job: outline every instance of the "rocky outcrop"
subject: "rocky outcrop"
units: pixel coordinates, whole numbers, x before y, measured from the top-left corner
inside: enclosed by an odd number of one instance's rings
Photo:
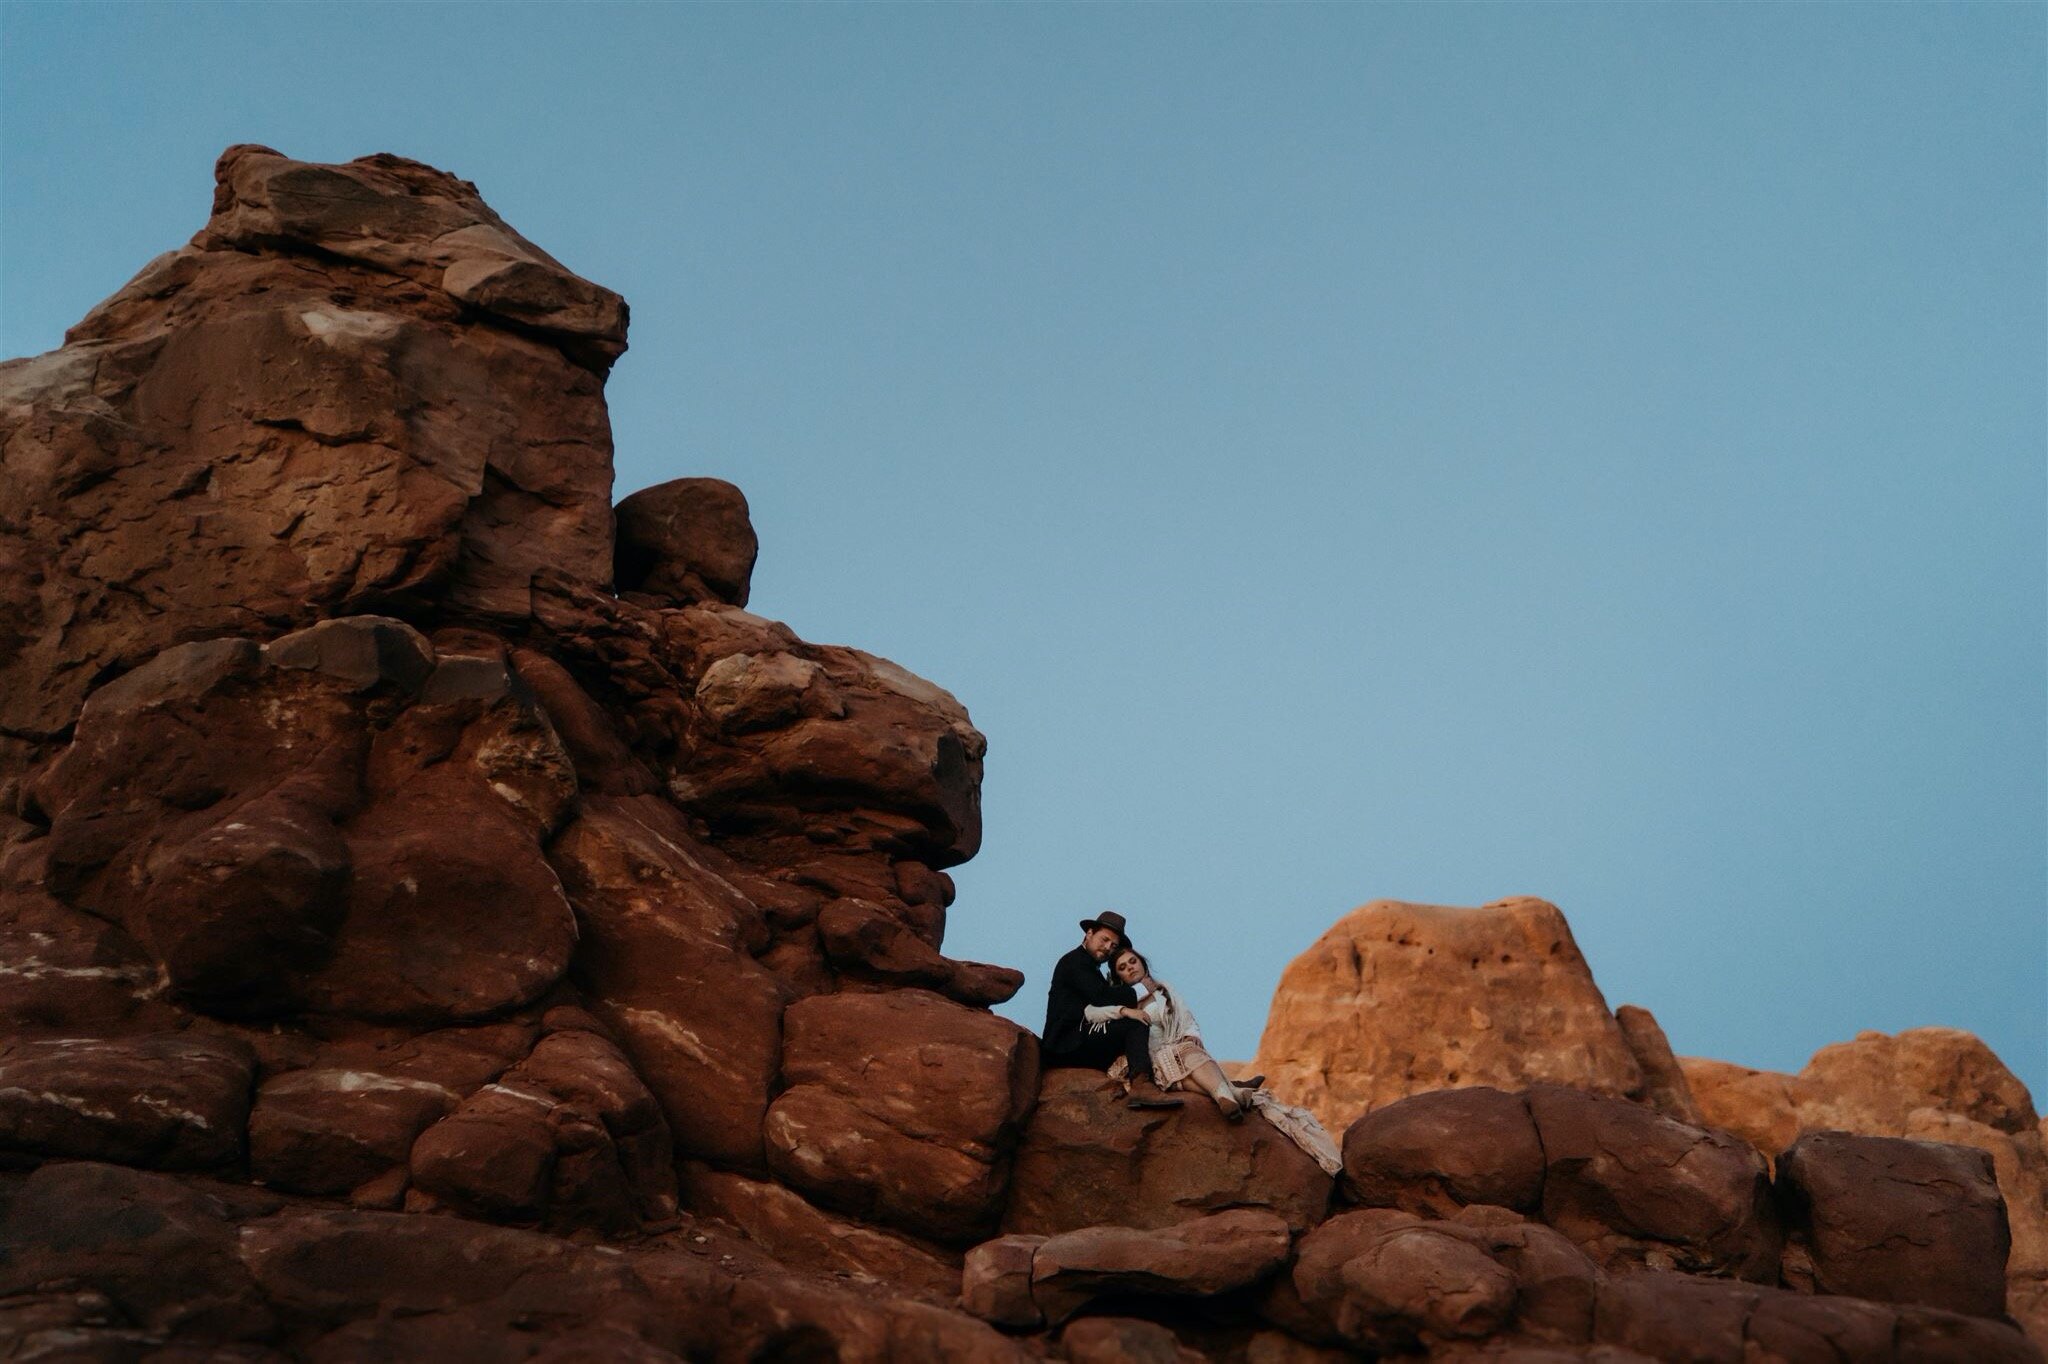
[[[602,395],[603,372],[625,344],[625,305],[614,295],[576,277],[502,224],[466,182],[396,156],[318,167],[245,145],[222,155],[213,218],[188,246],[159,257],[67,334],[64,349],[0,366],[0,564],[0,730],[15,740],[0,781],[62,737],[92,687],[181,641],[226,634],[263,638],[331,615],[411,611],[434,600],[510,621],[528,616],[530,579],[544,567],[600,588],[611,578],[611,442]]]
[[[1797,1075],[1751,1069],[1699,1058],[1682,1058],[1682,1067],[1708,1121],[1744,1137],[1768,1156],[1780,1157],[1806,1134],[1834,1131],[1973,1147],[1989,1155],[2008,1218],[2011,1245],[2006,1281],[2009,1309],[2039,1342],[2048,1342],[2048,1150],[2044,1150],[2042,1126],[2027,1090],[1979,1038],[1952,1028],[1919,1028],[1892,1035],[1867,1031],[1851,1041],[1822,1048]]]
[[[1630,1102],[1549,1086],[1514,1094],[1483,1088],[1430,1092],[1375,1110],[1345,1134],[1343,1192],[1352,1203],[1434,1217],[1454,1217],[1470,1206],[1495,1207],[1539,1218],[1608,1269],[1648,1267],[1775,1282],[1779,1272],[1780,1225],[1764,1163],[1747,1145],[1722,1133],[1678,1123]]]
[[[1683,1122],[1700,1124],[1704,1119],[1681,1067],[1660,1025],[1650,1012],[1636,1005],[1624,1004],[1615,1010],[1615,1019],[1643,1074],[1644,1085],[1639,1097],[1660,1113]]]
[[[380,1360],[439,1358],[489,1362],[523,1360],[733,1361],[803,1355],[873,1362],[912,1357],[968,1364],[1029,1358],[996,1332],[963,1313],[783,1271],[726,1236],[690,1235],[604,1246],[460,1219],[306,1206],[232,1184],[203,1186],[119,1167],[73,1162],[0,1178],[0,1336],[24,1357]]]
[[[1377,901],[1344,916],[1286,968],[1275,994],[1254,1065],[1279,1097],[1311,1109],[1333,1133],[1376,1107],[1427,1090],[1477,1086],[1513,1089],[1549,1082],[1620,1097],[1644,1094],[1646,1078],[1625,1034],[1608,1007],[1556,906],[1525,897],[1471,909]]]
[[[1013,1233],[1052,1235],[1100,1224],[1159,1229],[1232,1207],[1270,1210],[1299,1232],[1323,1217],[1332,1195],[1333,1179],[1272,1125],[1255,1119],[1229,1125],[1211,1103],[1192,1102],[1178,1109],[1133,1111],[1125,1107],[1121,1088],[1094,1071],[1049,1070],[1016,1154],[1003,1230]]]
[[[1001,1358],[1009,1347],[951,1307],[961,1245],[984,1237],[1001,1217],[1012,1148],[1037,1089],[1034,1039],[985,1010],[1019,988],[1019,972],[942,955],[952,865],[978,847],[982,737],[947,691],[860,650],[812,645],[743,607],[758,544],[740,491],[714,480],[678,479],[613,505],[603,378],[625,346],[626,307],[515,233],[462,180],[394,156],[320,166],[241,146],[221,157],[209,223],[73,328],[62,351],[0,366],[0,887],[0,1155],[29,1210],[86,1178],[102,1203],[158,1209],[74,1237],[75,1299],[0,1294],[0,1336],[83,1330],[103,1352],[125,1340],[325,1357],[518,1357],[587,1348],[609,1357],[838,1351],[847,1357]],[[123,1284],[121,1226],[194,1229],[202,1270],[164,1269],[191,1307]],[[624,1265],[558,1237],[643,1246],[686,1229],[735,1255],[706,1278],[694,1252]],[[66,1222],[12,1220],[6,1262],[47,1267]],[[51,1161],[109,1161],[213,1182],[201,1187]],[[698,1326],[647,1306],[682,1283]],[[551,1327],[516,1326],[544,1304]]]
[[[123,1038],[62,1037],[0,1040],[0,1148],[26,1156],[103,1160],[159,1169],[204,1169],[235,1166],[243,1154],[254,1054],[236,1037],[153,1033]]]
[[[643,490],[622,500],[616,508],[615,582],[620,591],[644,593],[672,605],[720,603],[744,608],[759,547],[743,492],[732,484],[709,478],[685,478]]]
[[[92,694],[80,714],[72,742],[25,786],[22,811],[46,828],[44,890],[70,906],[122,927],[153,963],[177,1002],[222,1017],[263,1018],[305,1013],[432,1025],[479,1018],[534,1001],[565,973],[577,938],[575,920],[542,850],[576,798],[575,774],[548,721],[495,658],[455,641],[446,655],[411,627],[378,616],[333,619],[267,643],[229,637],[175,646]]]
[[[1781,1156],[1779,1187],[1790,1212],[1792,1239],[1785,1272],[1788,1282],[1820,1292],[1936,1307],[1979,1316],[1999,1316],[2006,1310],[2005,1279],[2010,1242],[2006,1213],[1988,1154],[1967,1147],[1820,1131],[1803,1137]]]
[[[2002,1321],[1923,1307],[1898,1306],[1848,1297],[1816,1296],[1771,1286],[1660,1270],[1605,1273],[1554,1231],[1499,1209],[1473,1207],[1450,1219],[1423,1219],[1391,1209],[1340,1213],[1303,1240],[1291,1275],[1295,1309],[1343,1343],[1379,1356],[1542,1361],[1642,1359],[1744,1364],[1830,1364],[1837,1361],[2023,1361],[2041,1358],[2020,1333]]]
[[[1268,1211],[1240,1210],[1207,1215],[1161,1229],[1145,1230],[1122,1226],[1093,1226],[1047,1236],[1013,1234],[982,1244],[967,1253],[960,1300],[970,1312],[1003,1326],[1029,1328],[1058,1324],[1099,1298],[1210,1298],[1252,1287],[1279,1270],[1288,1261],[1292,1241],[1286,1222]]]
[[[941,1241],[972,1242],[989,1232],[1001,1215],[1011,1153],[1038,1086],[1037,1039],[1010,1022],[914,989],[879,994],[842,994],[805,999],[788,1009],[782,1071],[788,1086],[767,1112],[765,1131],[770,1166],[785,1182],[829,1206]]]
[[[209,223],[74,328],[61,351],[0,366],[0,1217],[0,1354],[27,1359],[584,1361],[1332,1361],[1340,1358],[1878,1360],[2035,1358],[2000,1316],[2001,1209],[1981,1147],[2009,1201],[2040,1149],[2031,1102],[1994,1064],[1923,1039],[1827,1057],[1782,1088],[1792,1117],[1908,1130],[1800,1140],[1778,1163],[1693,1121],[1694,1090],[1647,1012],[1609,1014],[1554,907],[1521,900],[1472,911],[1382,904],[1349,917],[1291,970],[1266,1041],[1274,1081],[1348,1129],[1342,1188],[1265,1118],[1228,1125],[1209,1103],[1135,1113],[1101,1074],[1041,1070],[1036,1039],[988,1010],[1020,989],[1020,972],[943,954],[955,866],[979,847],[983,737],[950,693],[858,649],[815,645],[747,609],[757,543],[742,494],[716,479],[676,479],[612,506],[603,378],[625,344],[626,307],[510,230],[464,181],[393,156],[322,166],[240,146],[221,157]],[[2013,1213],[2015,1271],[2036,1223]]]

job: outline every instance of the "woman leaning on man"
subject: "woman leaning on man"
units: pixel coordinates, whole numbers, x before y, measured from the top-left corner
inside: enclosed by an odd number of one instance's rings
[[[1186,1089],[1208,1094],[1228,1121],[1238,1122],[1253,1110],[1280,1130],[1333,1176],[1342,1168],[1341,1155],[1328,1133],[1310,1111],[1283,1103],[1261,1088],[1264,1076],[1252,1076],[1240,1084],[1231,1082],[1204,1047],[1193,1011],[1180,994],[1154,975],[1147,959],[1126,941],[1110,960],[1115,979],[1140,991],[1137,1005],[1120,1008],[1121,1015],[1148,1025],[1148,1053],[1156,1083],[1161,1090]],[[1120,1057],[1109,1069],[1110,1077],[1122,1080],[1127,1063]]]

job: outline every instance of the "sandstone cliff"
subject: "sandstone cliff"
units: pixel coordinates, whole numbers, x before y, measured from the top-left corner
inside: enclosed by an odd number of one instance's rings
[[[979,847],[983,737],[946,690],[857,649],[816,645],[746,609],[757,544],[739,489],[686,477],[612,504],[605,377],[626,346],[626,305],[513,232],[465,181],[397,156],[318,166],[245,145],[222,155],[208,224],[91,313],[52,354],[0,364],[0,1214],[0,1358],[129,1361],[1189,1360],[2039,1360],[2004,1316],[2009,1227],[1994,1160],[1910,1114],[1876,1135],[1804,1134],[1776,1159],[1702,1123],[1686,1078],[1647,1014],[1609,1014],[1555,909],[1530,900],[1486,914],[1386,906],[1340,924],[1267,1034],[1278,1080],[1349,1123],[1340,1180],[1258,1118],[1233,1127],[1209,1105],[1135,1113],[1101,1075],[1041,1070],[1036,1038],[988,1011],[1021,987],[1019,972],[943,955],[953,867]],[[2024,1098],[1943,1092],[1959,1117],[2018,1139]],[[1358,1025],[1363,999],[1401,999],[1418,1021],[1400,1037]],[[1489,984],[1485,1005],[1439,979],[1452,962]]]

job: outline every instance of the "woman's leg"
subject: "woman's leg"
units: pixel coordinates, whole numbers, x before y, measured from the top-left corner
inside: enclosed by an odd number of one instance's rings
[[[1212,1059],[1202,1062],[1188,1074],[1188,1082],[1210,1095],[1227,1116],[1241,1114],[1243,1106],[1235,1087],[1231,1085],[1216,1062]]]

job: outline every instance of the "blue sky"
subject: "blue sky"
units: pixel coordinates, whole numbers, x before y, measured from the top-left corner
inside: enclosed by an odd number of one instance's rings
[[[1225,1055],[1249,1055],[1283,964],[1351,906],[1381,896],[1467,904],[1529,892],[1562,905],[1610,1001],[1651,1007],[1680,1051],[1787,1069],[1858,1030],[1947,1023],[1981,1033],[2041,1096],[2048,1073],[2048,457],[2044,442],[2044,9],[2040,6],[1213,6],[7,5],[0,13],[0,333],[6,355],[34,352],[206,216],[214,155],[239,140],[325,161],[394,150],[465,175],[523,232],[633,304],[632,348],[610,381],[621,492],[687,473],[732,478],[749,494],[763,547],[753,604],[816,640],[865,646],[954,689],[989,736],[985,852],[962,870],[948,950],[1030,972],[1012,1016],[1036,1023],[1046,969],[1088,910],[1119,907]]]

